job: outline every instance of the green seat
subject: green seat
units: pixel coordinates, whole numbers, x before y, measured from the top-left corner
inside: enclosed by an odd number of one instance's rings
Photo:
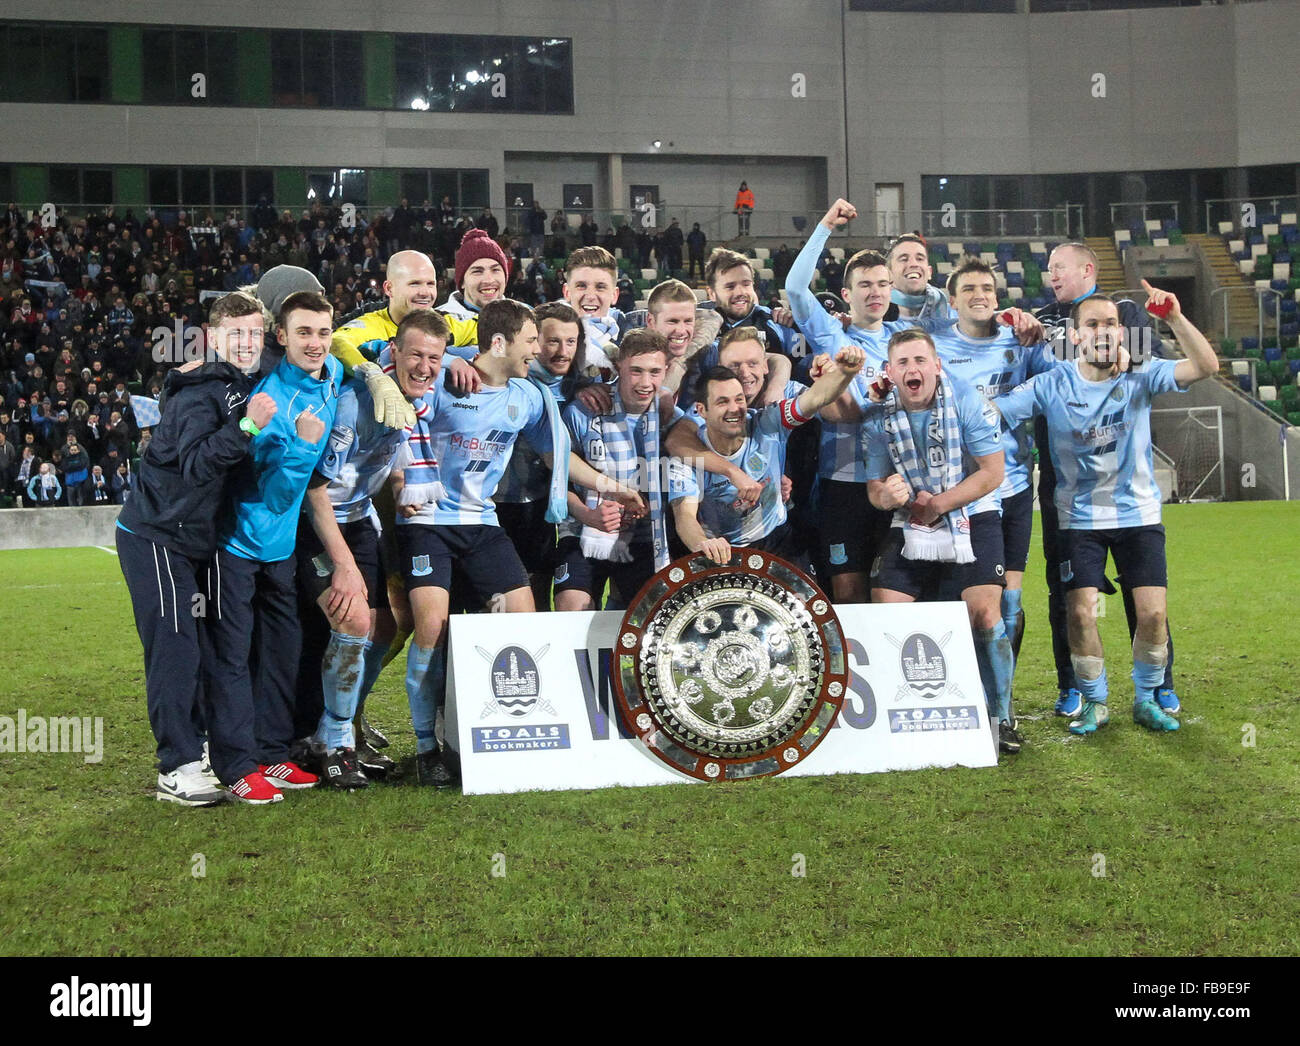
[[[1295,360],[1300,359],[1300,347],[1297,347],[1297,339],[1295,335],[1287,336],[1291,343],[1287,348],[1285,355],[1287,360]]]
[[[1279,234],[1269,235],[1266,242],[1270,252],[1282,250],[1284,246],[1283,237]]]
[[[1184,245],[1186,242],[1184,235],[1181,231],[1175,231],[1170,234],[1169,240],[1171,245]]]
[[[1274,383],[1280,386],[1285,386],[1293,382],[1287,361],[1283,360],[1273,361],[1269,364],[1270,375]]]
[[[1260,255],[1256,260],[1254,273],[1257,278],[1271,278],[1272,272],[1272,261],[1270,255]]]
[[[1234,356],[1238,348],[1237,342],[1232,339],[1225,338],[1220,341],[1219,354],[1225,356]]]
[[[1293,384],[1282,384],[1279,389],[1279,399],[1284,405],[1288,411],[1296,409],[1296,405],[1300,400],[1300,388]]]
[[[1290,355],[1290,352],[1295,349],[1300,342],[1300,336],[1294,335],[1282,335],[1280,343],[1280,347],[1286,351],[1286,356],[1288,359],[1297,358]]]
[[[1262,348],[1278,348],[1278,339],[1276,335],[1269,335],[1264,337],[1262,344]]]
[[[1287,421],[1292,426],[1300,427],[1300,412],[1289,412],[1287,415]]]
[[[1255,348],[1243,349],[1242,354],[1245,358],[1257,360],[1262,360],[1262,350],[1257,347]]]

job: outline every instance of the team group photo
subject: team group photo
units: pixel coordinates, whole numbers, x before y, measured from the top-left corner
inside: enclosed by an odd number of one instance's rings
[[[2,15],[0,191],[0,619],[7,679],[0,709],[7,954],[55,956],[798,955],[1241,957],[1295,955],[1296,767],[1293,448],[1300,431],[1300,157],[1294,146],[1296,3],[817,2],[643,5],[506,2],[484,11],[396,2],[362,10],[32,5]],[[1145,964],[1091,998],[1085,1020],[1250,1018],[1249,990],[1183,984],[1146,1013]],[[110,1015],[90,984],[41,1004],[52,1017]]]

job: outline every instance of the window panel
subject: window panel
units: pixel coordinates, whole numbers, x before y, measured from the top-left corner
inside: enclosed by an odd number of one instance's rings
[[[50,27],[42,35],[43,101],[56,102],[75,102],[75,46],[70,46],[66,35],[58,29]]]
[[[314,107],[333,107],[332,72],[333,63],[331,38],[333,34],[323,31],[303,31],[302,36],[302,68],[303,86],[302,105]]]
[[[489,205],[489,171],[485,170],[465,170],[460,172],[460,196],[459,207],[481,209]]]
[[[428,177],[426,171],[403,171],[400,175],[399,183],[400,191],[400,198],[405,198],[414,205],[418,205],[421,201],[428,197]]]
[[[569,39],[550,38],[543,41],[543,52],[545,59],[545,80],[546,84],[545,111],[552,113],[572,113],[574,108],[573,91],[572,58],[572,45]]]
[[[409,109],[422,110],[430,108],[431,104],[428,73],[425,63],[424,48],[424,37],[417,34],[397,34],[394,51],[395,67],[395,88],[396,104],[399,109]]]
[[[435,207],[439,205],[445,196],[450,198],[454,207],[457,203],[459,195],[458,172],[453,169],[435,169],[430,171],[430,191],[429,198]]]
[[[79,173],[78,168],[71,166],[51,166],[49,170],[49,192],[51,201],[59,205],[80,203]]]
[[[174,31],[146,29],[142,32],[143,102],[155,104],[168,104],[177,100],[175,84]]]
[[[242,171],[238,168],[216,168],[212,170],[213,190],[213,204],[219,207],[240,206],[243,202]]]
[[[337,108],[362,108],[364,104],[364,63],[361,33],[333,33],[333,84],[334,94],[333,105]]]
[[[107,29],[84,27],[76,30],[76,99],[81,102],[107,100],[108,62]]]
[[[207,59],[205,34],[203,30],[178,30],[175,34],[175,100],[187,104],[195,100],[192,94],[193,77],[197,72],[206,75],[208,63]]]
[[[149,202],[154,205],[173,206],[179,203],[179,188],[178,173],[176,168],[148,168]]]
[[[206,34],[208,93],[208,100],[211,104],[234,106],[239,104],[239,91],[237,71],[237,34],[232,30],[208,30]]]
[[[246,191],[246,199],[249,205],[256,205],[264,196],[268,203],[274,203],[274,174],[271,169],[259,168],[249,168],[244,171],[244,176]]]
[[[89,168],[82,171],[82,203],[88,205],[105,205],[113,202],[113,173],[111,169]]]
[[[339,173],[339,179],[341,186],[341,200],[363,206],[368,202],[367,184],[366,173],[364,169],[342,169]]]
[[[272,31],[271,37],[272,89],[272,104],[294,106],[302,103],[302,61],[301,32],[294,30]]]
[[[211,192],[210,169],[205,167],[186,167],[181,170],[181,201],[188,206],[193,206],[197,205],[206,206],[211,204]]]
[[[507,85],[508,110],[516,112],[544,112],[546,104],[546,93],[545,58],[543,42],[540,38],[515,38],[512,47],[513,59]]]

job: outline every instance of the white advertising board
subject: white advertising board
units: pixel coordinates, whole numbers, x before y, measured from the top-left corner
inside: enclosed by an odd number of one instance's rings
[[[451,619],[446,730],[447,742],[460,753],[464,794],[655,785],[695,781],[667,766],[628,734],[618,716],[608,666],[622,614],[615,612],[456,615]],[[864,773],[961,765],[971,767],[995,766],[997,760],[965,606],[956,602],[836,606],[849,651],[850,679],[842,711],[824,740],[799,764],[781,776]]]

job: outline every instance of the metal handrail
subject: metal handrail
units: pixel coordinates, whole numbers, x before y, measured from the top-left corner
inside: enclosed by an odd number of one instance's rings
[[[962,208],[921,210],[921,228],[927,238],[942,238],[947,235],[955,236],[1004,236],[1057,238],[1070,236],[1069,203],[1058,207],[1011,209],[970,209]],[[1050,219],[1050,227],[1044,227],[1044,222]]]
[[[1228,294],[1233,293],[1248,292],[1254,294],[1257,300],[1258,336],[1261,346],[1264,339],[1264,314],[1263,296],[1269,293],[1278,299],[1278,307],[1275,314],[1275,333],[1280,345],[1281,307],[1283,296],[1280,292],[1271,288],[1261,288],[1244,286],[1230,286],[1218,288],[1210,293],[1211,308],[1216,295],[1223,295],[1223,338],[1230,338],[1229,325]]]
[[[1235,229],[1241,229],[1241,204],[1252,204],[1259,210],[1259,205],[1266,204],[1269,211],[1283,213],[1288,207],[1293,211],[1300,209],[1300,196],[1247,197],[1212,199],[1205,200],[1205,208],[1206,220],[1205,231],[1212,234],[1217,233],[1217,223],[1212,216],[1212,207],[1224,205],[1235,205],[1228,207],[1229,214],[1224,220],[1231,220]]]
[[[1220,357],[1222,363],[1231,364],[1237,362],[1246,362],[1249,366],[1249,372],[1251,388],[1251,396],[1258,400],[1258,390],[1259,386],[1258,381],[1257,366],[1260,361],[1247,357]]]
[[[1141,207],[1141,219],[1145,224],[1147,220],[1147,208],[1152,207],[1172,207],[1172,215],[1174,222],[1179,220],[1179,201],[1175,200],[1167,201],[1122,201],[1111,203],[1109,207],[1112,227],[1116,227],[1117,223],[1116,214],[1117,208],[1127,207],[1132,208]]]

